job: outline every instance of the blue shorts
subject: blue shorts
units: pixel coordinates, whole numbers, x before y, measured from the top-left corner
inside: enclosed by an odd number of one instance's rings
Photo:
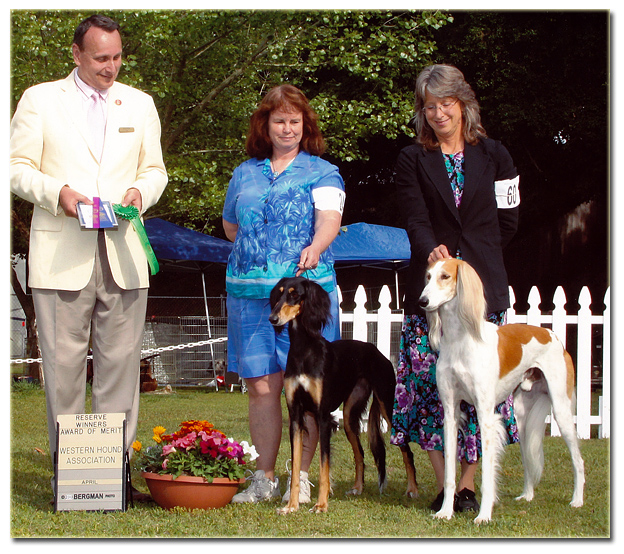
[[[227,296],[228,323],[228,345],[227,354],[228,366],[227,371],[236,373],[242,378],[250,378],[259,377],[285,370],[289,347],[288,324],[278,333],[269,321],[270,309],[269,299],[250,299]],[[322,335],[331,342],[340,338],[339,319],[339,306],[337,289],[330,293],[332,319],[324,329]]]

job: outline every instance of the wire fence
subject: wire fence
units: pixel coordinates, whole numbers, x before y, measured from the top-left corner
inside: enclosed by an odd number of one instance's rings
[[[157,380],[159,386],[171,385],[177,387],[217,386],[225,380],[228,385],[241,384],[235,375],[227,373],[227,314],[225,297],[167,296],[149,296],[142,351],[144,360],[149,363],[152,377]],[[26,328],[22,310],[16,298],[12,296],[11,309],[11,362],[34,362],[26,356]],[[401,323],[393,323],[391,333],[390,359],[396,367],[398,358]],[[373,321],[367,323],[368,342],[377,343],[378,323]],[[342,321],[342,338],[353,338],[353,321]]]
[[[151,375],[155,378],[160,386],[218,386],[217,378],[221,376],[223,384],[226,373],[227,347],[227,323],[225,297],[164,297],[155,296],[149,297],[142,350],[142,359],[149,363]],[[10,352],[12,365],[26,364],[38,361],[27,357],[25,318],[17,297],[11,296],[11,307]],[[229,378],[228,384],[239,384],[238,379]]]
[[[143,349],[148,354],[144,359],[150,359],[152,377],[156,379],[159,385],[198,386],[216,385],[217,375],[225,376],[227,353],[227,340],[212,343],[211,339],[227,339],[227,319],[220,317],[182,316],[152,316],[145,325]],[[197,345],[181,349],[175,349],[170,347],[193,343]],[[157,350],[155,354],[149,356],[149,350]]]

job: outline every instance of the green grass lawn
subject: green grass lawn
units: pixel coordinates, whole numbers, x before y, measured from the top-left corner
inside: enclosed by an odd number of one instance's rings
[[[561,438],[545,438],[545,473],[531,503],[514,500],[522,491],[523,474],[518,445],[508,446],[499,479],[499,499],[490,524],[479,526],[473,524],[474,513],[456,514],[452,521],[434,519],[428,507],[435,496],[434,477],[426,455],[418,447],[414,448],[421,497],[412,501],[404,497],[405,475],[399,449],[388,445],[388,488],[382,497],[376,489],[376,471],[364,437],[365,458],[367,463],[365,492],[359,497],[345,497],[353,478],[353,456],[343,432],[339,431],[332,440],[332,474],[334,485],[328,514],[312,514],[305,507],[296,514],[277,516],[277,502],[258,505],[229,505],[219,510],[197,511],[176,510],[168,512],[151,503],[138,505],[125,512],[53,512],[50,480],[53,474],[48,451],[44,393],[34,386],[16,385],[11,391],[11,536],[15,538],[84,537],[117,538],[234,537],[257,538],[512,538],[606,538],[610,536],[610,441],[603,439],[580,441],[586,469],[585,505],[578,509],[570,508],[573,480],[569,454]],[[179,390],[171,394],[142,394],[138,438],[146,445],[151,443],[152,428],[159,424],[173,432],[184,419],[205,419],[236,440],[250,440],[247,424],[247,396],[238,393]],[[286,409],[284,405],[284,434],[277,466],[283,494],[287,478],[286,465],[289,456]],[[311,481],[318,486],[318,463],[316,458],[310,473]],[[134,472],[132,481],[140,490],[147,491],[144,481]],[[23,432],[26,414],[28,418],[28,433]],[[312,491],[313,501],[319,491],[317,486]]]

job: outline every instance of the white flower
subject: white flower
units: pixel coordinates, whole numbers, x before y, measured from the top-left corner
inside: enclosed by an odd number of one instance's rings
[[[250,461],[254,460],[259,456],[255,448],[255,446],[251,445],[246,441],[243,441],[240,443],[243,448],[244,455],[245,454],[250,454],[251,458],[250,457]]]

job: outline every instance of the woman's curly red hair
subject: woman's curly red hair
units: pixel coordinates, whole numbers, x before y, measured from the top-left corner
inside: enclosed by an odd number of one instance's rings
[[[304,94],[294,86],[285,84],[272,88],[265,96],[256,110],[252,115],[250,121],[250,126],[246,142],[246,150],[248,155],[253,158],[264,158],[271,157],[273,146],[268,133],[268,123],[271,113],[277,110],[288,112],[301,112],[303,116],[303,134],[300,145],[300,149],[317,156],[322,155],[326,150],[325,142],[318,127],[318,117],[310,105]]]

